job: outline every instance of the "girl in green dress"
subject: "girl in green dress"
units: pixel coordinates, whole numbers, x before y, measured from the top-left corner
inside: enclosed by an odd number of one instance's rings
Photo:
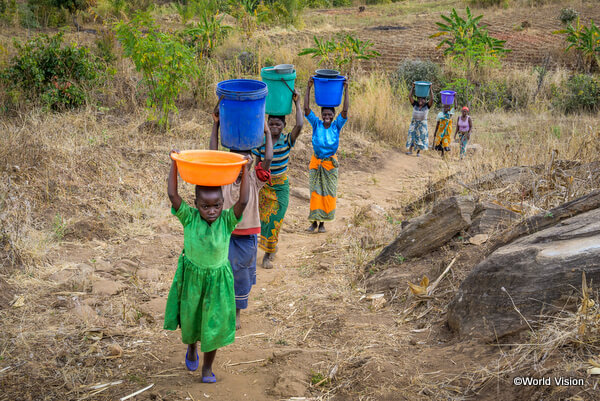
[[[247,177],[247,163],[243,168],[239,200],[229,209],[223,210],[223,196],[221,187],[195,186],[195,208],[189,206],[178,194],[177,164],[172,161],[168,182],[168,193],[172,206],[171,212],[182,222],[184,230],[184,246],[169,294],[166,306],[164,329],[175,330],[181,326],[182,342],[188,345],[185,360],[188,370],[195,371],[199,365],[197,342],[200,341],[200,349],[204,354],[202,370],[202,383],[216,383],[212,367],[217,349],[234,342],[235,334],[235,309],[234,282],[231,265],[228,259],[228,252],[231,233],[241,220],[243,212],[249,200],[249,189]]]

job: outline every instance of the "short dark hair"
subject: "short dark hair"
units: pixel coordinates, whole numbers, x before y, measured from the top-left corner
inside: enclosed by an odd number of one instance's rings
[[[268,119],[278,119],[282,121],[285,126],[286,123],[285,116],[271,115],[270,116],[269,114]]]
[[[322,113],[326,110],[331,110],[334,115],[335,115],[336,112],[334,107],[322,107],[321,109],[321,113]]]
[[[196,185],[195,189],[195,193],[196,199],[198,199],[201,193],[204,192],[208,192],[217,191],[219,192],[221,197],[223,197],[222,188],[221,186],[208,186]]]

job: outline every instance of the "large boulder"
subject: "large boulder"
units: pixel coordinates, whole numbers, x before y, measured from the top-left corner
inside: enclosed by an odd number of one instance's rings
[[[492,339],[516,333],[539,321],[542,316],[546,316],[563,308],[567,300],[576,301],[581,290],[582,273],[585,272],[587,279],[594,284],[600,283],[600,209],[595,209],[561,221],[555,225],[519,239],[496,250],[474,268],[463,282],[448,309],[448,325],[462,336],[480,336],[486,339]]]
[[[485,201],[478,204],[473,215],[472,223],[468,231],[470,235],[485,234],[491,234],[505,229],[512,223],[520,219],[521,215],[506,208],[491,202]]]
[[[435,204],[431,212],[412,219],[404,226],[400,234],[390,245],[386,246],[373,262],[377,264],[397,260],[401,258],[411,258],[421,256],[443,245],[457,234],[471,226],[471,217],[475,209],[475,202],[473,198],[468,196],[453,196]]]

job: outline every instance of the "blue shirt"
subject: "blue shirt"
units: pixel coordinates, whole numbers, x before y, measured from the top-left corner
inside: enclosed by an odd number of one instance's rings
[[[340,113],[332,123],[329,128],[325,128],[322,121],[311,110],[310,114],[306,117],[313,129],[312,142],[314,152],[318,159],[325,159],[336,154],[339,146],[339,135],[342,128],[345,124],[347,120]]]

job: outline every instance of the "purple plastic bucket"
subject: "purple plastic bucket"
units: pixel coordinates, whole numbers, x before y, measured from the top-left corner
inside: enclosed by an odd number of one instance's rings
[[[443,105],[452,105],[454,104],[454,100],[456,93],[455,91],[445,90],[446,91],[441,91],[441,101]]]

